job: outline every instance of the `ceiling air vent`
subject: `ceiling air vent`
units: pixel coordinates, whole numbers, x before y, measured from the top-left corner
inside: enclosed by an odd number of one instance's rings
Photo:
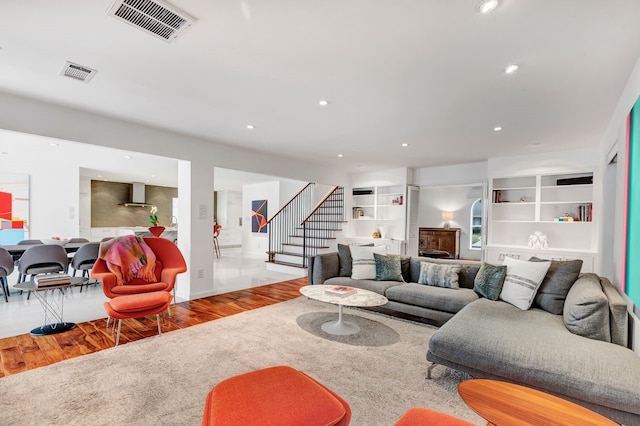
[[[173,41],[191,25],[197,20],[192,17],[167,3],[160,0],[115,0],[107,12],[107,14],[121,20],[169,43]]]
[[[98,71],[96,70],[67,61],[60,74],[61,75],[88,83]]]

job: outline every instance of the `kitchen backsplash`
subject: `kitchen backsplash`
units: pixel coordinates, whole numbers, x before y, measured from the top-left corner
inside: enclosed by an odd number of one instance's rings
[[[127,207],[119,204],[131,201],[131,192],[132,184],[125,183],[97,181],[91,180],[91,227],[118,227],[151,226],[149,219],[149,212],[151,207]],[[146,185],[145,189],[146,203],[156,205],[158,209],[158,218],[160,226],[168,226],[172,223],[172,199],[178,196],[178,189],[176,188]]]

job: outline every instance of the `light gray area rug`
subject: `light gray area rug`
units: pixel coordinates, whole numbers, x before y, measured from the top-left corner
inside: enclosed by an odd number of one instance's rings
[[[443,367],[435,368],[433,380],[426,380],[427,363],[425,356],[429,338],[437,329],[370,313],[345,309],[349,320],[357,322],[363,330],[352,342],[329,340],[318,327],[326,318],[337,318],[337,307],[304,298],[292,300],[180,330],[0,379],[0,425],[200,425],[205,399],[211,388],[225,378],[269,366],[288,365],[307,373],[342,396],[351,405],[353,426],[392,425],[411,407],[424,407],[442,411],[480,425],[487,424],[466,406],[456,393],[456,386],[465,376]],[[367,345],[361,336],[371,336],[371,345]]]

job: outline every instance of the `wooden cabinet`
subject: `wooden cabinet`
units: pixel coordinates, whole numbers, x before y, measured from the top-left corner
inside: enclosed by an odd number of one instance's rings
[[[437,256],[438,252],[447,252],[453,257],[457,259],[460,257],[460,228],[419,228],[419,254],[427,256],[432,255]]]

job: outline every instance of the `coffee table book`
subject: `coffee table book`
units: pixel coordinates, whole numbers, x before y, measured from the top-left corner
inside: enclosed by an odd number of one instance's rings
[[[71,277],[66,274],[39,274],[34,277],[34,281],[38,287],[42,287],[59,285],[70,284],[71,282]]]
[[[357,289],[352,287],[344,286],[334,286],[329,288],[325,289],[325,294],[338,296],[343,297],[357,293]]]

